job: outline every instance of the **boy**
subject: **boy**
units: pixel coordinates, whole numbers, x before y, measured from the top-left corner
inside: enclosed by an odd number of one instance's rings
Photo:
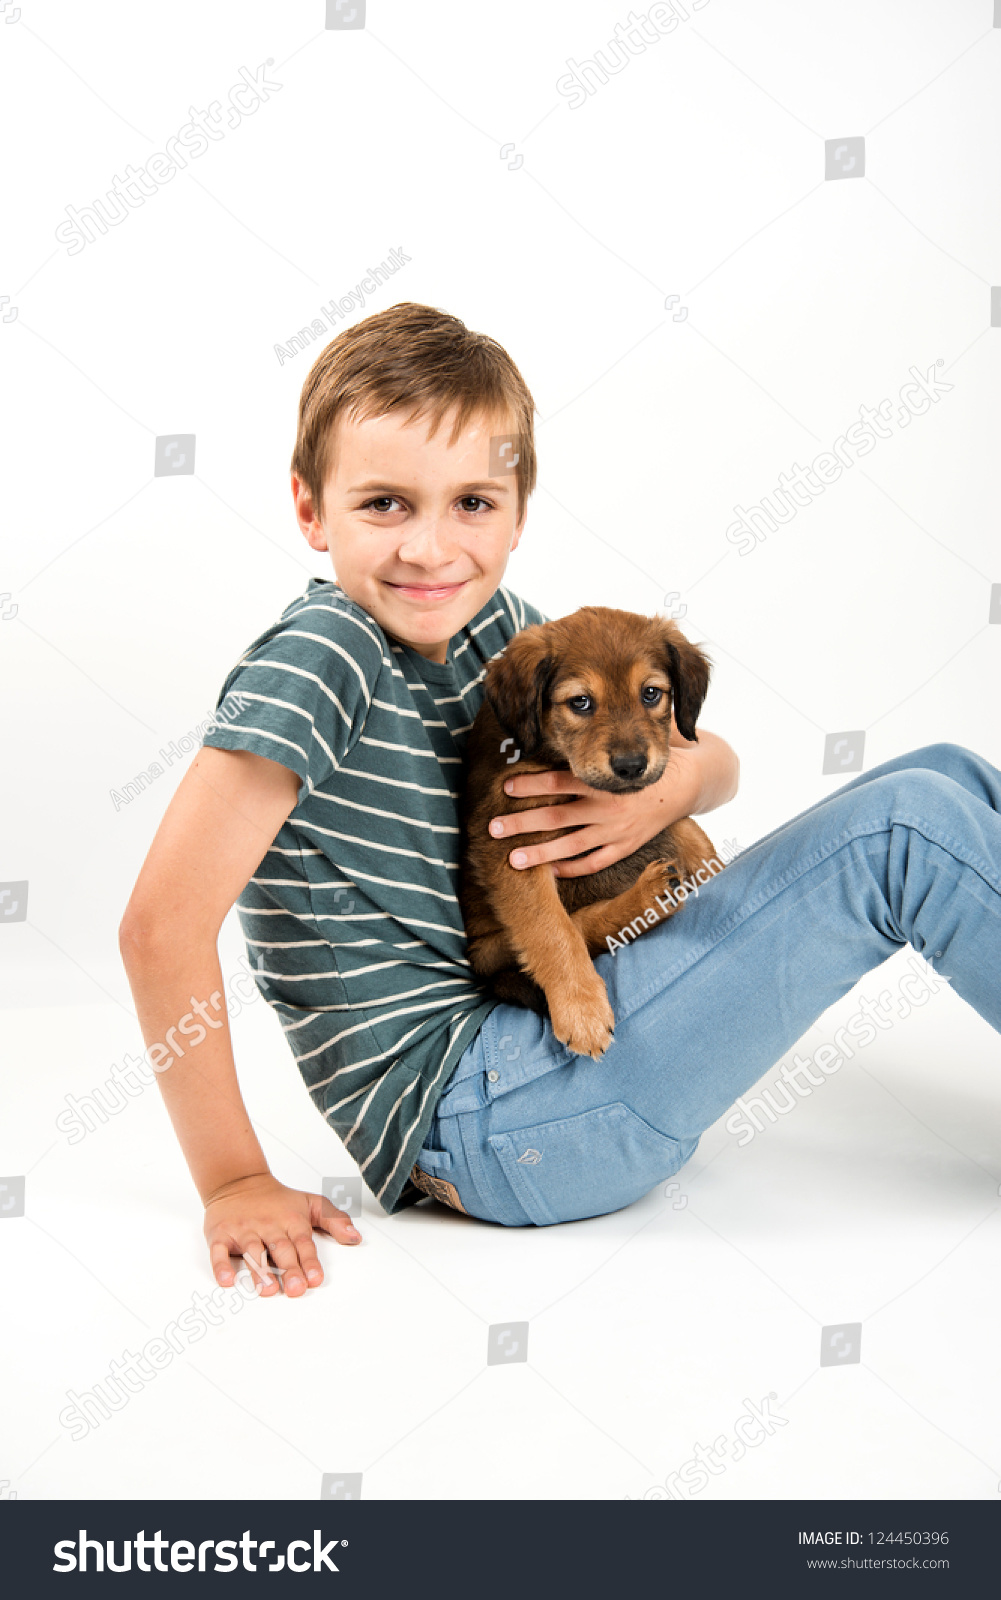
[[[315,579],[241,658],[222,687],[239,709],[210,732],[165,815],[122,921],[121,947],[141,1022],[154,1066],[205,1210],[205,1233],[217,1282],[232,1282],[231,1253],[275,1262],[292,1297],[323,1280],[311,1230],[320,1226],[341,1244],[359,1242],[350,1218],[271,1175],[238,1091],[215,943],[223,917],[236,901],[260,989],[278,1013],[309,1091],[388,1213],[431,1193],[463,1212],[508,1226],[545,1225],[627,1206],[688,1161],[702,1133],[869,970],[909,941],[996,1030],[1001,1021],[1001,772],[957,745],[932,745],[866,772],[745,850],[671,917],[624,950],[596,958],[616,1020],[615,1040],[599,1061],[571,1055],[536,1012],[492,1001],[465,963],[457,900],[458,794],[464,736],[480,704],[484,667],[521,627],[544,618],[500,583],[535,484],[532,396],[504,350],[434,308],[402,303],[340,334],[320,355],[304,384],[291,475],[298,521],[312,549],[329,551],[337,581]],[[511,866],[586,874],[624,857],[674,819],[712,810],[735,793],[738,761],[728,744],[704,731],[689,745],[672,729],[673,756],[661,782],[634,796],[601,795],[560,772],[511,778],[512,794],[549,794],[569,802],[491,820],[501,836],[571,825],[575,833],[510,853]],[[831,1045],[784,1068],[790,1108],[859,1048],[842,1028]],[[202,1041],[184,1049],[195,1009]]]
[[[340,1243],[360,1242],[350,1217],[273,1178],[239,1095],[215,945],[222,920],[236,901],[258,987],[278,1013],[309,1091],[387,1212],[423,1197],[409,1180],[444,1084],[495,1002],[469,971],[456,895],[459,840],[457,809],[463,736],[481,703],[484,666],[523,625],[547,619],[500,584],[509,556],[520,540],[536,474],[532,396],[501,347],[431,307],[401,303],[342,333],[320,354],[303,386],[291,476],[297,519],[311,548],[329,552],[337,582],[315,578],[231,670],[216,705],[231,697],[169,805],[122,920],[121,949],[147,1044],[166,1037],[175,1055],[155,1062],[168,1110],[206,1209],[205,1231],[217,1282],[232,1282],[231,1252],[262,1261],[266,1245],[293,1297],[323,1279],[311,1227],[323,1227]],[[589,872],[624,856],[668,821],[731,797],[737,761],[724,742],[704,733],[653,796],[611,797],[593,792],[580,833],[528,851],[530,861],[560,860],[589,847],[595,854],[574,866]],[[204,1039],[194,1050],[177,1031],[200,995]],[[585,793],[567,774],[549,774],[526,792]],[[526,826],[512,812],[505,831]]]

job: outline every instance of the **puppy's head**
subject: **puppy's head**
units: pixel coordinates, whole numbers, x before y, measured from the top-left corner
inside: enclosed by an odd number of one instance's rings
[[[523,629],[487,669],[484,694],[500,724],[514,738],[520,753],[532,758],[565,760],[575,775],[592,787],[630,793],[658,781],[668,761],[671,705],[679,731],[685,739],[696,740],[695,725],[708,688],[711,665],[707,656],[685,638],[673,622],[602,607],[584,607],[568,617]]]

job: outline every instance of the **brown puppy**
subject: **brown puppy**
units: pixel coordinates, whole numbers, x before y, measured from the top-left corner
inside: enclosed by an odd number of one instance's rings
[[[710,661],[671,621],[590,605],[566,617],[523,629],[486,668],[485,700],[471,728],[465,753],[464,846],[460,904],[466,928],[468,958],[475,973],[490,978],[497,997],[549,1013],[556,1036],[576,1053],[599,1058],[612,1040],[614,1018],[604,985],[591,959],[638,919],[661,921],[679,906],[658,906],[657,897],[713,860],[714,846],[690,817],[670,825],[633,854],[600,871],[573,878],[555,878],[550,864],[521,869],[510,867],[511,837],[495,839],[486,830],[492,816],[573,800],[570,796],[510,798],[502,790],[507,776],[564,768],[590,786],[616,793],[633,793],[659,780],[668,762],[672,701],[678,732],[690,741],[709,685]],[[574,830],[560,829],[519,834],[515,843],[528,846]]]

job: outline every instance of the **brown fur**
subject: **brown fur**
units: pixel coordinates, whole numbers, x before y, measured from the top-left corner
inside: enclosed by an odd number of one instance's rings
[[[514,811],[574,801],[569,795],[512,797],[502,792],[505,778],[557,768],[571,771],[589,786],[615,793],[633,793],[659,780],[669,760],[671,706],[680,735],[690,740],[709,685],[710,661],[671,621],[593,605],[556,621],[524,628],[486,668],[484,702],[469,732],[463,802],[464,849],[460,903],[466,927],[468,958],[475,973],[490,980],[497,997],[549,1013],[555,1035],[577,1053],[599,1058],[613,1038],[614,1016],[592,958],[634,920],[652,910],[660,921],[675,913],[657,906],[656,898],[712,860],[716,852],[702,829],[690,817],[665,828],[636,852],[600,871],[572,878],[555,878],[550,864],[517,870],[507,860],[513,848],[544,842],[573,830],[564,828],[494,838],[487,831],[490,818]],[[575,712],[566,702],[587,694],[594,709]],[[662,689],[656,704],[643,703],[642,692]]]

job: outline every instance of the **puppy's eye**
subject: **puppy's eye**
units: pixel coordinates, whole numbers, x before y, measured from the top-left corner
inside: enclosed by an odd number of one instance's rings
[[[590,712],[594,709],[594,703],[591,697],[585,694],[569,698],[566,703],[570,709],[579,714],[586,714]]]
[[[660,688],[656,686],[647,686],[641,692],[641,699],[646,706],[655,706],[660,702],[665,692]]]

